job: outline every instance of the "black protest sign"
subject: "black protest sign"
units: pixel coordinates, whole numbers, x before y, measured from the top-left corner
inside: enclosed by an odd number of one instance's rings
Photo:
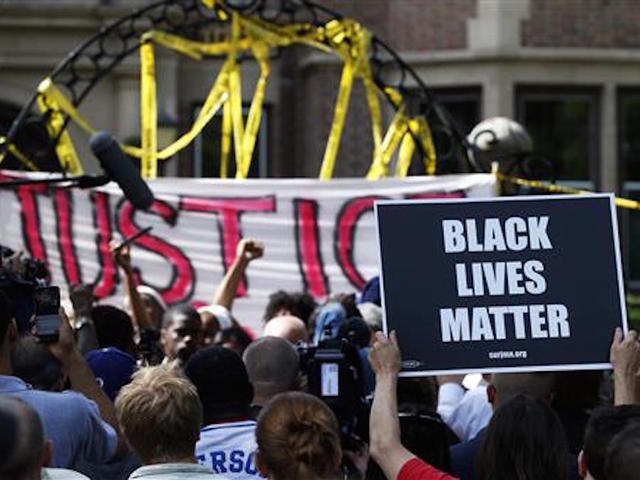
[[[379,238],[385,329],[397,331],[403,354],[403,375],[425,375],[446,372],[564,370],[608,368],[608,351],[615,327],[627,328],[616,218],[612,195],[595,195],[380,202],[376,205]]]

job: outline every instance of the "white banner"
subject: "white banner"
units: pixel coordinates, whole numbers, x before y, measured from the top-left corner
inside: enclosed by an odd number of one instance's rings
[[[134,210],[115,185],[89,192],[40,186],[25,186],[12,190],[0,190],[0,244],[44,260],[52,273],[53,284],[65,287],[78,283],[95,283],[95,294],[106,302],[121,306],[122,286],[114,263],[107,250],[110,238],[127,237],[148,226],[154,226],[152,231],[136,240],[132,248],[132,264],[140,273],[140,281],[159,290],[167,303],[210,302],[219,281],[234,258],[237,242],[242,238],[252,238],[265,243],[265,256],[252,262],[239,289],[233,313],[240,321],[259,331],[262,314],[269,294],[279,289],[290,291],[308,290],[319,301],[331,293],[357,291],[367,279],[377,274],[378,259],[373,204],[377,199],[492,197],[495,178],[489,173],[385,180],[373,182],[362,179],[338,179],[327,182],[308,179],[264,180],[213,180],[167,178],[149,182],[157,200],[149,213]]]

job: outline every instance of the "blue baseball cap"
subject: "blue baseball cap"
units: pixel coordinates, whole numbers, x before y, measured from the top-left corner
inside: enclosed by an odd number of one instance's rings
[[[98,382],[103,390],[113,402],[122,387],[130,382],[136,367],[136,361],[134,357],[114,347],[109,347],[88,352],[85,357]]]

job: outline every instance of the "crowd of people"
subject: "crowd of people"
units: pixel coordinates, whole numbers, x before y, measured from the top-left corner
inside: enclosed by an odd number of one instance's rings
[[[404,480],[573,480],[628,480],[640,478],[640,343],[636,332],[613,331],[610,354],[613,371],[501,373],[482,376],[475,386],[465,383],[464,376],[400,378],[402,338],[383,334],[379,283],[374,277],[361,292],[334,295],[320,305],[306,292],[273,292],[265,309],[262,335],[258,338],[233,315],[233,303],[238,285],[251,262],[264,254],[261,243],[242,239],[233,262],[208,305],[167,306],[157,291],[137,283],[128,248],[113,250],[126,291],[126,304],[119,307],[94,301],[91,286],[79,285],[70,292],[73,312],[60,311],[61,321],[57,340],[46,344],[16,322],[17,300],[11,290],[0,291],[0,480],[61,479],[208,479],[249,480],[254,478],[327,480],[345,478]],[[339,393],[321,382],[322,355],[330,351],[342,361]]]

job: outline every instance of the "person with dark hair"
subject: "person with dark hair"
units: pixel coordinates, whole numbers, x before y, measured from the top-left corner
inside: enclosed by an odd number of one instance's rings
[[[342,455],[339,424],[335,416],[328,406],[316,397],[300,392],[290,392],[277,395],[267,404],[259,416],[256,431],[258,450],[256,461],[261,475],[271,480],[296,480],[303,479],[314,480],[339,478]]]
[[[279,290],[270,294],[268,300],[263,316],[263,321],[266,325],[270,320],[279,316],[288,315],[292,315],[294,301],[291,294],[283,290]]]
[[[195,387],[177,371],[166,366],[144,367],[136,373],[131,383],[123,388],[117,398],[116,403],[117,416],[127,441],[144,465],[136,470],[129,476],[129,480],[139,479],[154,480],[173,480],[186,479],[201,480],[222,478],[197,463],[194,457],[194,448],[198,439],[202,415],[202,408]]]
[[[556,480],[568,480],[567,461],[567,446],[564,432],[558,417],[548,405],[539,400],[523,395],[517,395],[500,406],[496,411],[490,423],[480,449],[477,461],[480,480],[528,480],[533,479]]]
[[[605,478],[608,480],[637,480],[640,476],[640,423],[633,423],[613,438],[607,450],[607,454],[605,468]]]
[[[196,454],[198,462],[206,466],[232,480],[254,480],[259,477],[254,458],[255,446],[255,421],[251,420],[250,407],[253,397],[253,389],[241,358],[234,351],[218,346],[203,348],[191,356],[184,369],[186,375],[195,386],[203,409],[203,427],[200,432],[200,439],[196,445]]]
[[[131,318],[125,311],[110,305],[99,305],[92,308],[90,315],[94,323],[99,348],[103,348],[114,347],[135,357],[136,350],[134,338],[134,330]]]
[[[86,476],[72,470],[55,468],[46,468],[51,461],[53,447],[51,441],[45,441],[43,425],[36,411],[20,399],[7,396],[0,396],[0,447],[0,478],[10,480],[52,480],[56,479],[73,480],[89,480]]]
[[[625,336],[621,329],[616,328],[610,350],[610,360],[614,370],[613,374],[614,384],[614,398],[615,406],[602,408],[595,411],[587,423],[583,449],[579,456],[579,470],[582,477],[591,480],[603,480],[607,479],[605,465],[606,453],[613,437],[619,433],[628,425],[640,423],[640,398],[637,393],[640,388],[640,379],[638,375],[640,368],[640,345],[637,332],[631,329]]]
[[[14,375],[11,354],[17,338],[17,328],[12,312],[10,301],[4,294],[0,292],[0,396],[8,395],[19,398],[36,410],[42,420],[46,437],[53,442],[54,450],[52,466],[75,469],[76,465],[83,461],[97,463],[102,463],[126,453],[126,443],[118,436],[118,426],[113,404],[99,387],[94,376],[82,355],[74,345],[72,330],[66,315],[60,310],[61,321],[58,341],[47,345],[50,351],[60,362],[74,390],[58,393],[35,390]]]
[[[25,335],[18,340],[12,352],[11,359],[13,367],[13,374],[34,388],[39,390],[59,392],[64,390],[67,378],[60,363],[46,347],[37,341],[35,337],[31,335]]]
[[[242,356],[245,350],[251,343],[251,338],[243,328],[237,325],[221,331],[216,340],[216,344],[225,348],[227,348]]]
[[[525,395],[550,405],[555,385],[555,374],[542,372],[543,373],[516,373],[494,374],[492,381],[487,387],[488,401],[495,412],[500,406],[519,395]],[[487,429],[482,429],[474,439],[451,446],[451,473],[463,480],[474,480],[479,477],[477,458],[486,436]],[[565,462],[569,467],[569,478],[578,479],[577,458],[568,452],[565,456]]]
[[[42,467],[46,466],[50,460],[52,454],[50,441],[45,443],[42,424],[36,412],[21,400],[9,397],[0,397],[0,455],[0,478],[16,480],[40,480]]]
[[[579,457],[579,468],[581,477],[590,480],[604,480],[609,478],[605,473],[605,466],[607,450],[613,438],[626,427],[635,424],[640,425],[640,405],[622,405],[616,406],[603,407],[594,411],[587,424],[582,452]]]
[[[570,371],[570,372],[556,372],[556,383],[551,406],[558,415],[566,433],[569,450],[573,455],[578,455],[583,445],[585,429],[591,413],[598,405],[600,401],[599,397],[600,387],[604,377],[602,371]]]
[[[291,343],[284,339],[276,337],[268,336],[256,340],[248,346],[243,355],[243,359],[249,378],[254,389],[254,393],[252,405],[252,418],[257,418],[257,414],[271,398],[278,394],[299,389],[300,385],[299,356],[297,352]]]
[[[197,351],[202,347],[203,338],[203,334],[200,316],[197,311],[187,305],[183,305],[172,309],[166,312],[163,321],[160,342],[163,348],[165,357],[162,363],[169,363],[173,362],[182,365]]]
[[[264,323],[268,323],[271,319],[282,316],[294,316],[302,320],[304,324],[308,327],[312,316],[317,306],[316,302],[311,295],[305,292],[296,292],[290,293],[282,290],[278,290],[270,295],[268,301],[263,317]]]
[[[341,324],[337,333],[337,338],[345,339],[360,349],[364,349],[370,346],[370,329],[364,320],[359,317],[351,317]]]

